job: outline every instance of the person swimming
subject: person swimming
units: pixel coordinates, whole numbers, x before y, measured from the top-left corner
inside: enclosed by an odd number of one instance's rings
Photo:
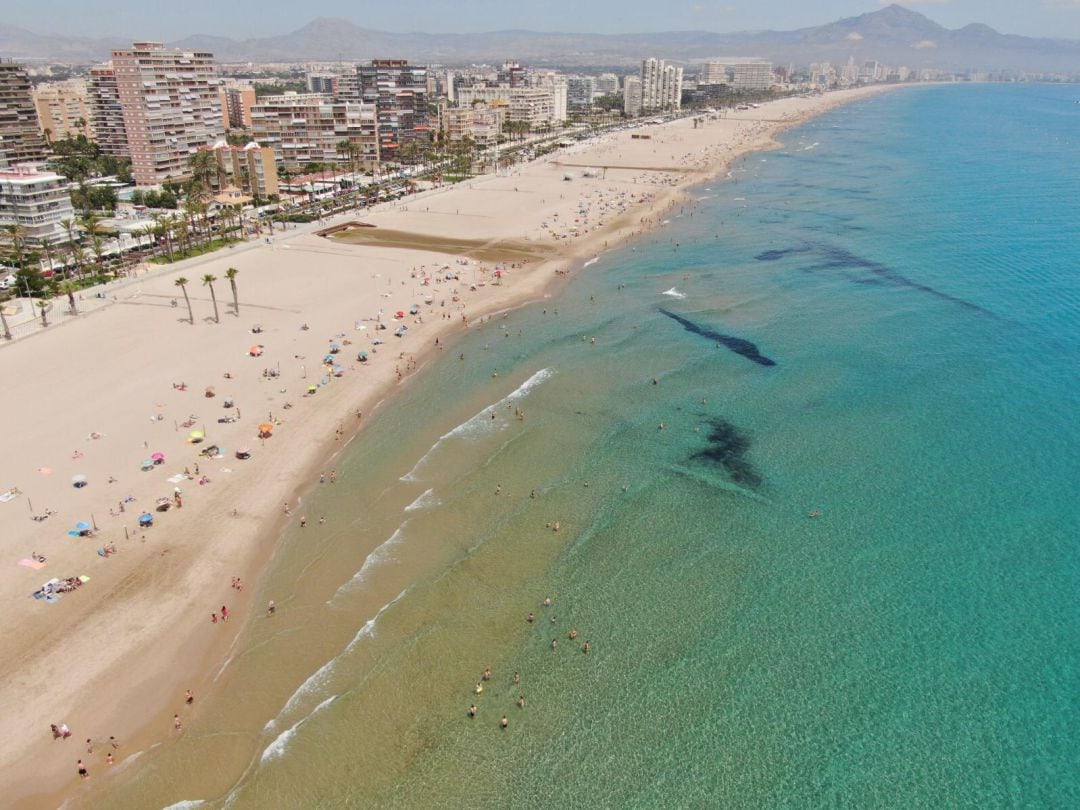
[[[477,682],[473,692],[477,695],[482,694],[484,688],[482,682]]]

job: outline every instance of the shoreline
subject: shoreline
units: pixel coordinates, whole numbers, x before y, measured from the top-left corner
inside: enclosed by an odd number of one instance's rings
[[[252,498],[252,492],[259,484],[261,515],[248,515],[248,508],[258,513],[259,508],[248,507],[240,517],[243,531],[232,534],[231,542],[241,547],[211,565],[200,559],[193,546],[182,549],[190,566],[188,577],[194,592],[167,611],[161,628],[131,641],[120,649],[112,649],[109,661],[104,663],[97,677],[81,685],[64,705],[52,709],[53,714],[37,718],[33,724],[24,724],[21,729],[22,739],[8,733],[8,749],[2,779],[9,786],[9,796],[21,802],[16,806],[40,806],[39,802],[54,805],[66,797],[91,799],[87,792],[74,788],[74,760],[84,749],[72,741],[54,742],[39,734],[38,725],[47,729],[48,717],[72,724],[76,741],[81,739],[79,729],[94,725],[95,741],[106,738],[114,729],[125,753],[134,747],[141,751],[167,738],[169,714],[174,711],[175,697],[192,685],[198,695],[212,689],[214,682],[228,664],[224,657],[236,646],[247,617],[260,614],[260,606],[253,604],[259,574],[270,565],[288,523],[273,515],[274,504],[282,502],[277,493],[284,493],[290,502],[295,502],[311,490],[317,471],[328,468],[371,416],[393,401],[393,393],[400,386],[407,385],[438,354],[432,340],[437,337],[442,341],[459,333],[461,321],[455,318],[417,325],[405,347],[395,344],[392,348],[404,348],[416,364],[416,369],[399,380],[391,373],[389,359],[381,355],[377,359],[377,367],[382,374],[363,392],[350,391],[347,384],[354,373],[367,375],[375,366],[357,372],[351,369],[345,374],[346,385],[331,381],[326,392],[320,391],[316,398],[318,405],[301,431],[293,433],[285,426],[282,431],[288,440],[268,453],[278,457],[295,453],[287,470],[263,469],[261,477],[247,476],[241,486],[226,482],[223,492],[214,494],[201,510],[193,503],[184,507],[185,536],[221,534],[218,524],[235,519],[228,515],[226,495],[234,495],[232,503]],[[892,89],[886,86],[822,97],[826,103],[813,106],[789,119],[770,121],[749,145],[730,144],[730,153],[704,170],[680,172],[679,182],[649,187],[656,195],[614,219],[606,228],[591,231],[564,251],[532,266],[524,274],[512,273],[510,284],[501,288],[486,287],[476,300],[468,299],[465,303],[477,309],[470,313],[474,322],[526,305],[547,295],[555,295],[586,262],[608,250],[621,246],[656,227],[659,223],[645,220],[677,204],[690,188],[710,179],[722,179],[723,171],[730,170],[732,161],[751,153],[776,147],[779,134],[839,105]],[[234,575],[238,570],[249,586],[239,600],[235,615],[242,620],[225,634],[208,637],[196,624],[180,625],[180,617],[185,616],[193,604],[216,604],[216,599],[210,601],[209,592],[219,594],[224,588],[219,578],[227,572]],[[449,195],[465,196],[476,185],[520,178],[519,174],[508,177],[486,176],[463,188],[442,189],[435,193],[419,195],[377,212],[365,212],[365,218],[380,219],[380,227],[393,228],[396,222],[408,219],[409,210],[425,201],[444,200]],[[123,723],[124,710],[95,706],[96,712],[83,709],[77,726],[73,721],[72,706],[89,694],[109,694],[109,685],[119,672],[126,677],[124,702],[142,702],[153,708],[137,717],[127,714]],[[64,747],[70,776],[60,792],[41,791],[38,780],[51,773],[46,764],[59,758],[47,746]],[[80,618],[81,623],[65,634],[54,626],[45,641],[60,646],[72,644],[81,629],[89,633],[96,629],[85,625],[94,613],[105,614],[104,597],[98,597],[98,610]],[[310,253],[322,253],[316,237],[306,228],[281,239],[289,244],[280,251],[273,249],[279,255],[296,245]],[[380,249],[392,255],[388,261],[400,266],[402,285],[408,286],[408,265],[414,251]],[[40,756],[44,768],[35,775],[37,779],[27,777],[26,759]],[[353,259],[361,252],[374,253],[361,245],[336,253]],[[215,256],[211,254],[200,265],[222,264],[224,259],[240,258]],[[330,437],[336,423],[349,426],[338,439]],[[688,120],[669,125],[668,133],[681,133]],[[80,603],[87,590],[68,596],[67,602]],[[100,615],[97,630],[108,630],[112,623]],[[28,668],[41,661],[30,658],[21,666],[25,677]],[[563,164],[556,161],[543,161],[558,174]],[[365,419],[356,421],[352,418],[355,407],[363,410]],[[147,656],[143,651],[145,644],[153,644],[154,656]],[[24,753],[18,761],[12,761],[12,747]],[[13,685],[9,677],[5,698],[11,699]],[[336,219],[325,223],[312,223],[321,229],[332,226]],[[186,671],[177,671],[176,662],[187,661]],[[618,139],[616,135],[604,137],[601,146]],[[411,230],[422,232],[422,222],[415,222]],[[256,248],[245,253],[259,255],[266,252]],[[62,775],[63,762],[51,768]],[[609,180],[598,180],[591,188],[603,186]],[[162,517],[163,524],[169,525],[172,515]],[[100,782],[92,794],[109,785]],[[97,762],[95,770],[99,774],[103,772],[103,766]],[[229,308],[223,298],[218,302],[222,309]],[[181,271],[167,271],[162,276],[175,275]],[[62,573],[50,566],[49,575]],[[531,164],[524,171],[544,167]],[[326,437],[320,441],[310,441],[320,434]],[[23,778],[13,778],[21,767]],[[237,321],[253,320],[241,314]],[[242,273],[239,280],[243,288],[246,279]],[[142,562],[148,562],[154,555],[145,555]],[[103,636],[94,634],[95,638],[109,638],[108,631]],[[557,269],[564,271],[564,276],[553,273]],[[290,385],[298,384],[295,379],[288,379]],[[322,399],[332,399],[331,403],[323,404]],[[66,509],[62,519],[67,520],[69,516]],[[298,417],[291,417],[287,422],[298,421]],[[199,618],[197,622],[207,623],[206,618]],[[39,341],[51,339],[43,334]],[[55,555],[49,552],[50,564]],[[341,218],[352,218],[351,212]],[[18,351],[14,349],[0,358]],[[659,174],[662,169],[649,170]],[[269,442],[279,442],[277,436]],[[95,323],[106,319],[94,318]],[[425,252],[420,257],[433,255]],[[296,509],[293,518],[301,512]]]

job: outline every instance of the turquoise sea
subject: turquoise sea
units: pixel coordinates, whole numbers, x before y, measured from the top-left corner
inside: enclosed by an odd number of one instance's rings
[[[783,135],[784,148],[743,158],[729,181],[704,184],[669,223],[632,246],[604,254],[557,295],[471,330],[362,432],[338,465],[342,481],[307,495],[307,514],[326,513],[326,530],[287,533],[260,593],[282,606],[273,622],[254,622],[226,676],[228,697],[197,735],[151,763],[114,797],[122,804],[161,794],[235,807],[1080,807],[1080,109],[1076,87],[969,85],[907,89],[841,108]],[[488,665],[494,674],[478,698],[473,686]]]

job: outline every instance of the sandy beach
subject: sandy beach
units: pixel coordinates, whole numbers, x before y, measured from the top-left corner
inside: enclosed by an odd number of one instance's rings
[[[186,688],[205,695],[246,620],[268,609],[252,595],[285,525],[307,519],[302,496],[310,486],[337,481],[334,457],[377,408],[393,407],[393,392],[477,320],[541,297],[596,255],[660,223],[691,185],[721,174],[740,155],[774,145],[777,133],[826,110],[889,88],[874,87],[811,98],[786,99],[695,125],[692,119],[616,133],[560,150],[542,160],[368,210],[276,234],[272,244],[257,242],[151,272],[109,290],[109,305],[0,348],[7,393],[0,407],[7,433],[0,474],[0,528],[5,536],[0,588],[7,615],[0,651],[0,779],[9,807],[52,807],[71,797],[77,806],[103,800],[111,736],[118,740],[115,761],[169,740]],[[33,595],[53,579],[82,582],[57,598]],[[327,237],[316,232],[348,221],[370,226]],[[225,270],[237,268],[237,313]],[[187,277],[194,324],[176,279]],[[66,724],[72,737],[54,740],[49,724]],[[213,273],[218,316],[202,277]],[[80,783],[75,762],[85,760],[92,779]],[[139,525],[143,513],[153,516],[152,527]]]

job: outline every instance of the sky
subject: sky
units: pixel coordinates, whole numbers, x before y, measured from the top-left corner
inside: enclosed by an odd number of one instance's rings
[[[304,3],[263,0],[187,0],[169,3],[122,0],[55,0],[42,4],[6,0],[0,22],[47,34],[174,40],[198,33],[241,39],[289,33],[316,17],[342,17],[364,27],[398,32],[421,31],[432,33],[478,32],[513,28],[582,33],[614,33],[698,30],[721,32],[769,28],[783,30],[820,24],[882,8],[886,0],[609,0],[347,0],[310,0]],[[1080,0],[906,0],[903,4],[952,29],[974,22],[985,23],[1004,33],[1080,39]]]

